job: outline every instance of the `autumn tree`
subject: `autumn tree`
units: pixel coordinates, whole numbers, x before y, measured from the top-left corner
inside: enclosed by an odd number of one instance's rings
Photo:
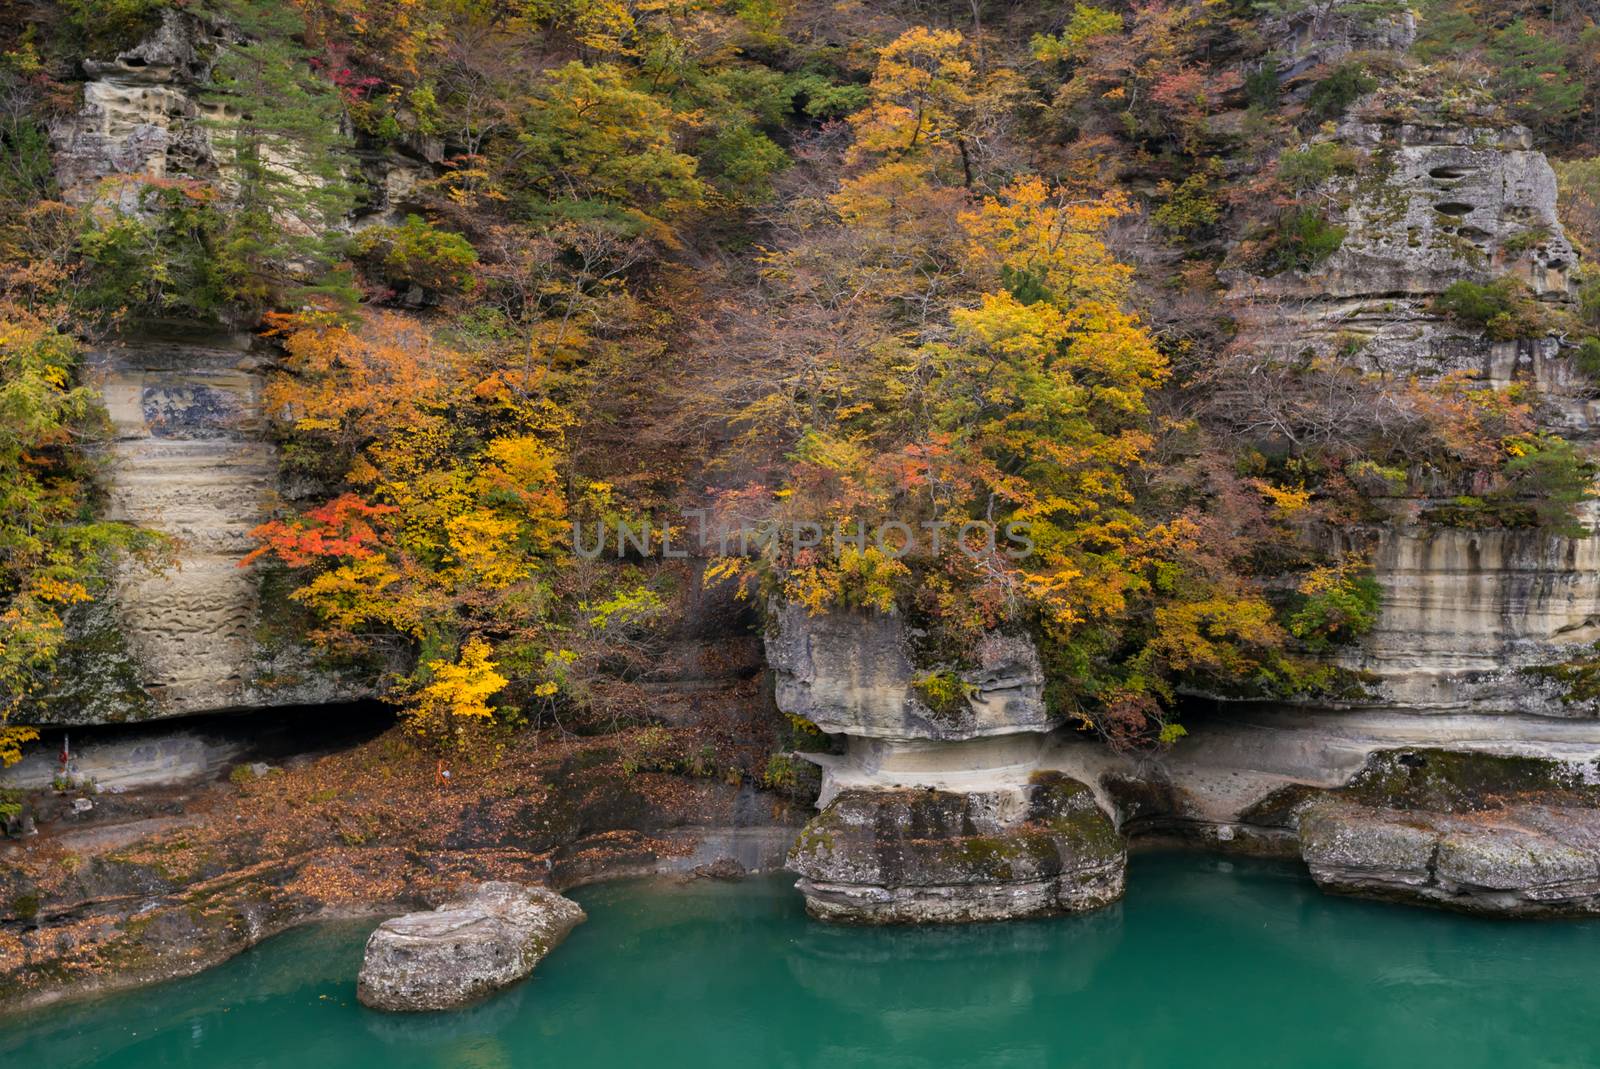
[[[16,722],[49,698],[56,685],[55,671],[71,637],[69,625],[71,611],[105,595],[118,560],[131,556],[154,563],[164,547],[158,538],[127,525],[93,518],[92,470],[80,447],[102,426],[104,417],[95,392],[76,381],[79,347],[73,339],[56,331],[44,318],[7,300],[0,300],[0,765],[18,760],[20,744],[38,736],[35,730]]]

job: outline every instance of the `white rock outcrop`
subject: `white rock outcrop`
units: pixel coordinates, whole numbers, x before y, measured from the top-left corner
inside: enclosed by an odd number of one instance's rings
[[[109,603],[139,691],[136,697],[83,693],[51,704],[41,722],[74,724],[173,716],[232,709],[324,703],[358,697],[361,691],[347,681],[312,664],[310,653],[273,630],[285,631],[287,606],[264,597],[260,570],[238,566],[254,545],[249,531],[266,520],[277,502],[278,464],[275,450],[266,437],[261,401],[264,362],[246,337],[217,336],[148,340],[101,349],[90,355],[90,377],[101,392],[114,431],[106,464],[107,516],[165,533],[172,538],[177,564],[162,571],[126,568]]]
[[[125,190],[102,188],[103,180],[124,177],[142,179],[202,176],[216,172],[208,122],[212,117],[195,88],[207,78],[218,41],[202,19],[167,7],[156,30],[142,42],[109,60],[86,59],[83,104],[78,112],[54,122],[51,129],[56,174],[67,202],[83,204],[105,199],[130,211],[139,205],[123,201],[123,195],[138,192],[135,184]]]
[[[579,905],[549,889],[488,881],[469,895],[428,912],[410,914],[385,921],[370,935],[356,988],[360,1002],[375,1009],[411,1012],[453,1008],[467,1004],[524,977],[586,917]]]
[[[1044,706],[1044,672],[1031,638],[995,633],[982,637],[966,667],[918,664],[915,635],[899,615],[856,613],[810,615],[800,607],[772,605],[766,643],[779,708],[845,738],[845,754],[799,754],[823,767],[820,812],[804,829],[788,861],[813,917],[855,923],[943,923],[977,921],[1098,908],[1121,897],[1126,860],[1122,839],[1089,785],[1039,769],[1046,735],[1060,724]],[[964,696],[936,704],[917,682],[934,670],[957,677]]]

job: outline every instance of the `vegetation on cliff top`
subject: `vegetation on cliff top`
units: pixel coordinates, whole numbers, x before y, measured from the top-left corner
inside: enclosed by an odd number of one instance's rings
[[[1360,534],[1394,496],[1461,492],[1428,514],[1435,522],[1542,526],[1569,533],[1593,472],[1580,451],[1538,428],[1535,396],[1457,378],[1422,384],[1352,371],[1353,347],[1270,359],[1233,342],[1217,272],[1313,272],[1342,246],[1341,210],[1385,162],[1334,143],[1331,124],[1397,80],[1447,106],[1479,107],[1486,79],[1520,118],[1575,158],[1593,151],[1597,31],[1567,6],[1429,0],[1415,56],[1359,51],[1293,74],[1278,51],[1284,21],[1310,17],[1297,2],[815,4],[794,0],[295,0],[73,0],[4,21],[0,193],[7,253],[4,392],[35,415],[13,447],[18,549],[0,559],[4,662],[47,677],[59,607],[94,590],[86,562],[138,537],[94,520],[84,457],[92,397],[72,380],[75,339],[152,317],[251,325],[280,356],[267,399],[289,474],[318,493],[257,530],[258,552],[289,568],[327,656],[365,663],[428,739],[457,742],[497,725],[604,713],[598,680],[630,669],[671,592],[651,561],[579,561],[567,533],[571,519],[682,527],[682,510],[792,533],[710,569],[825,611],[851,606],[911,613],[956,661],[985,628],[1028,625],[1042,637],[1055,705],[1120,745],[1161,738],[1179,692],[1299,695],[1349,686],[1321,655],[1372,627],[1377,597]],[[46,124],[73,111],[79,59],[124,49],[173,13],[212,28],[200,97],[216,158],[185,174],[115,177],[78,207],[54,199]],[[1462,282],[1437,309],[1496,338],[1524,338],[1549,326],[1510,284]],[[892,521],[943,535],[904,554],[845,537]],[[1341,11],[1358,37],[1397,15],[1398,4],[1354,4]],[[971,524],[1026,528],[1031,549],[1012,557]],[[1600,183],[1577,163],[1562,171],[1580,217]],[[814,521],[822,540],[800,545],[792,525]]]

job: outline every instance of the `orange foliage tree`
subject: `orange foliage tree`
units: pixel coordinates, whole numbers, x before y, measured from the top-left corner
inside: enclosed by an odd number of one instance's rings
[[[554,606],[559,568],[568,557],[567,506],[560,475],[569,416],[548,394],[543,366],[511,367],[502,352],[443,345],[413,319],[378,314],[355,326],[297,318],[279,320],[287,361],[267,390],[266,402],[288,434],[287,460],[324,480],[342,479],[348,489],[324,503],[262,525],[252,532],[260,544],[246,562],[269,558],[295,571],[301,582],[291,597],[316,615],[313,640],[331,653],[381,656],[394,671],[391,684],[421,733],[449,737],[490,714],[489,699],[501,694],[509,704],[549,695]],[[515,688],[499,666],[517,667]]]

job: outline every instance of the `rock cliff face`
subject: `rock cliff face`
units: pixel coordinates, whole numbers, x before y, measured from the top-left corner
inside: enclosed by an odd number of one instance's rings
[[[1303,856],[1315,878],[1329,889],[1512,915],[1593,910],[1599,869],[1592,788],[1600,742],[1593,706],[1536,669],[1590,654],[1600,634],[1600,538],[1563,538],[1536,530],[1473,530],[1425,525],[1420,500],[1395,500],[1374,534],[1373,560],[1384,595],[1377,627],[1342,658],[1367,681],[1369,696],[1345,711],[1230,704],[1186,716],[1190,736],[1170,752],[1133,761],[1067,735],[1022,700],[998,719],[973,719],[947,730],[907,686],[916,674],[893,619],[811,621],[786,610],[768,643],[782,708],[846,735],[844,754],[817,758],[824,769],[823,808],[792,858],[814,914],[855,919],[936,919],[1024,912],[1050,899],[1044,883],[1072,872],[1036,862],[1058,856],[1038,838],[1027,792],[1042,774],[1085,786],[1124,834],[1175,835],[1221,847]],[[1240,351],[1264,363],[1330,356],[1365,374],[1432,379],[1451,374],[1538,387],[1542,425],[1583,442],[1594,438],[1592,388],[1555,335],[1500,342],[1431,308],[1451,283],[1515,277],[1550,308],[1570,308],[1577,254],[1557,219],[1555,174],[1526,129],[1504,121],[1492,107],[1429,99],[1401,74],[1323,136],[1350,166],[1307,196],[1345,234],[1340,248],[1311,270],[1265,275],[1246,265],[1224,273]],[[1405,50],[1416,33],[1411,15],[1374,18],[1334,2],[1285,18],[1277,72],[1288,93],[1302,95],[1308,76],[1356,52]],[[964,856],[958,845],[973,835],[1025,858],[1010,886]]]
[[[899,616],[856,614],[813,616],[794,606],[773,607],[766,645],[779,709],[846,738],[844,755],[805,755],[823,767],[822,812],[807,826],[790,857],[810,912],[821,919],[868,923],[975,921],[1095,908],[1121,897],[1125,856],[1121,838],[1086,784],[1039,770],[1038,759],[1046,734],[1058,725],[1043,706],[1043,672],[1031,640],[998,634],[987,635],[976,651],[976,666],[958,673],[964,696],[937,709],[917,685],[930,668],[915,666],[912,639]]]
[[[1368,5],[1341,0],[1320,0],[1302,5],[1264,24],[1262,32],[1280,42],[1276,70],[1280,82],[1293,85],[1309,72],[1337,63],[1353,53],[1364,51],[1403,51],[1416,39],[1417,17],[1409,10],[1374,15]]]
[[[122,189],[102,187],[105,180],[123,176],[154,179],[215,173],[216,164],[206,123],[217,117],[199,98],[197,88],[207,76],[218,39],[201,19],[166,8],[158,28],[147,39],[110,60],[84,59],[84,104],[78,113],[54,123],[51,131],[57,179],[68,202],[85,204],[106,196],[115,203]]]
[[[91,380],[102,392],[115,430],[105,475],[109,514],[172,535],[178,564],[161,574],[127,570],[108,601],[74,615],[74,636],[56,692],[37,721],[61,724],[93,724],[225,710],[321,703],[359,696],[355,686],[312,665],[293,640],[287,603],[275,594],[271,574],[236,566],[252,546],[247,534],[274,506],[279,474],[276,453],[267,439],[261,397],[267,356],[245,335],[152,323],[130,325],[125,337],[90,353]],[[216,23],[168,8],[149,37],[111,59],[84,59],[83,107],[51,125],[54,167],[64,200],[137,214],[143,180],[224,177],[212,146],[211,128],[227,116],[202,93],[215,55],[230,31]],[[376,189],[373,211],[393,211],[404,201],[403,165],[375,161],[369,169]]]
[[[275,497],[279,471],[274,450],[265,437],[261,404],[263,360],[243,337],[151,340],[107,348],[91,355],[91,368],[115,432],[105,473],[108,515],[164,532],[176,541],[177,566],[158,573],[129,568],[115,590],[112,604],[136,689],[84,694],[50,704],[50,723],[92,723],[266,706],[315,704],[355,697],[356,691],[333,674],[315,669],[307,654],[271,627],[288,606],[273,599],[264,573],[238,565],[252,546],[248,531],[266,519]]]
[[[1190,737],[1170,754],[1137,767],[1068,743],[1049,750],[1040,761],[1096,784],[1115,798],[1120,826],[1132,833],[1170,833],[1232,848],[1297,854],[1328,890],[1506,915],[1590,912],[1595,908],[1594,762],[1600,757],[1600,730],[1592,706],[1535,669],[1592,653],[1600,620],[1600,538],[1562,538],[1539,530],[1458,530],[1419,522],[1423,501],[1394,501],[1372,556],[1384,597],[1378,623],[1343,660],[1370,680],[1366,707],[1345,712],[1238,707],[1192,718]],[[1454,281],[1518,277],[1544,303],[1566,305],[1576,257],[1557,220],[1554,177],[1526,131],[1481,112],[1456,116],[1416,101],[1380,112],[1362,108],[1338,129],[1338,143],[1366,157],[1359,176],[1334,181],[1324,192],[1348,205],[1337,220],[1347,231],[1341,248],[1312,272],[1234,277],[1229,296],[1241,325],[1241,344],[1265,360],[1334,353],[1364,373],[1429,378],[1459,372],[1498,384],[1520,381],[1538,386],[1543,424],[1577,440],[1593,439],[1592,402],[1555,336],[1498,343],[1429,311],[1432,300]]]
[[[1397,503],[1374,556],[1385,599],[1378,624],[1346,662],[1371,677],[1371,700],[1353,712],[1235,707],[1191,719],[1191,736],[1171,753],[1136,763],[1066,736],[1046,709],[1040,658],[1024,638],[990,635],[952,680],[959,697],[934,698],[903,620],[883,615],[808,616],[796,607],[773,607],[765,648],[780,709],[843,739],[842,752],[812,758],[823,770],[820,808],[790,857],[811,911],[822,918],[871,922],[976,920],[1096,907],[1122,893],[1123,833],[1167,833],[1262,850],[1298,852],[1327,887],[1509,912],[1590,909],[1600,886],[1596,832],[1582,787],[1600,756],[1600,719],[1524,669],[1572,658],[1600,639],[1600,539],[1424,527],[1413,503]],[[1576,253],[1557,220],[1554,173],[1527,131],[1478,106],[1427,100],[1399,86],[1357,105],[1327,138],[1360,165],[1310,194],[1346,233],[1339,249],[1312,270],[1266,276],[1238,267],[1226,279],[1240,346],[1266,361],[1332,353],[1365,373],[1426,378],[1465,371],[1495,383],[1533,382],[1547,398],[1546,423],[1578,438],[1594,438],[1595,403],[1554,336],[1497,342],[1429,310],[1451,282],[1515,276],[1552,307],[1569,304]],[[55,722],[73,724],[340,700],[353,691],[277,641],[270,578],[235,566],[273,503],[279,473],[260,410],[263,358],[246,337],[163,336],[158,330],[99,350],[91,363],[116,428],[107,475],[110,513],[173,534],[182,567],[163,575],[125,574],[113,598],[82,623],[72,691],[55,704]],[[67,200],[139,208],[124,178],[220,177],[209,131],[217,115],[199,92],[222,30],[169,10],[151,38],[107,61],[86,60],[83,109],[51,127],[58,177]],[[1329,2],[1284,19],[1278,74],[1293,94],[1307,74],[1361,50],[1403,50],[1416,32],[1409,13],[1371,19]],[[1492,810],[1414,794],[1369,774],[1372,761],[1437,761],[1439,752],[1537,760],[1552,781],[1514,789]],[[374,152],[364,162],[372,212],[397,213],[439,146],[413,146],[412,159]],[[725,652],[725,636],[708,635],[704,645]]]
[[[1231,272],[1228,298],[1247,346],[1261,354],[1291,359],[1307,351],[1338,352],[1363,370],[1386,374],[1433,376],[1465,370],[1498,382],[1539,377],[1541,385],[1565,385],[1554,338],[1497,343],[1427,310],[1430,301],[1457,280],[1481,282],[1507,274],[1524,280],[1540,300],[1564,304],[1571,300],[1571,276],[1577,257],[1556,216],[1556,175],[1526,128],[1496,122],[1487,114],[1450,114],[1425,101],[1403,97],[1380,111],[1377,105],[1340,124],[1333,143],[1359,160],[1357,175],[1332,178],[1312,199],[1342,203],[1332,221],[1346,230],[1342,245],[1316,268],[1265,277],[1242,271]]]
[[[1454,282],[1520,278],[1538,300],[1558,309],[1570,306],[1577,255],[1558,221],[1555,175],[1527,129],[1505,122],[1491,106],[1430,101],[1402,79],[1361,102],[1338,127],[1330,143],[1353,160],[1353,174],[1330,178],[1307,202],[1332,205],[1331,220],[1345,231],[1340,247],[1313,269],[1263,276],[1241,268],[1227,274],[1229,307],[1241,327],[1237,346],[1257,360],[1297,362],[1309,354],[1330,356],[1365,374],[1426,380],[1462,373],[1495,384],[1525,382],[1540,389],[1542,423],[1574,439],[1593,437],[1592,387],[1574,368],[1555,335],[1503,342],[1431,310],[1431,303]],[[1390,520],[1378,531],[1374,562],[1385,600],[1378,626],[1345,661],[1372,679],[1372,704],[1433,712],[1463,708],[1569,716],[1575,711],[1551,691],[1531,686],[1519,668],[1561,661],[1596,641],[1599,543],[1595,538],[1567,539],[1532,530],[1467,530],[1425,525],[1418,519],[1424,500],[1395,500]],[[1440,487],[1446,497],[1463,490]]]
[[[1385,596],[1377,626],[1347,658],[1349,665],[1373,675],[1376,702],[1428,714],[1461,710],[1593,717],[1591,707],[1566,701],[1559,688],[1542,684],[1526,668],[1554,663],[1588,652],[1600,635],[1600,538],[1558,538],[1537,530],[1464,530],[1403,526],[1383,532],[1374,559]]]

